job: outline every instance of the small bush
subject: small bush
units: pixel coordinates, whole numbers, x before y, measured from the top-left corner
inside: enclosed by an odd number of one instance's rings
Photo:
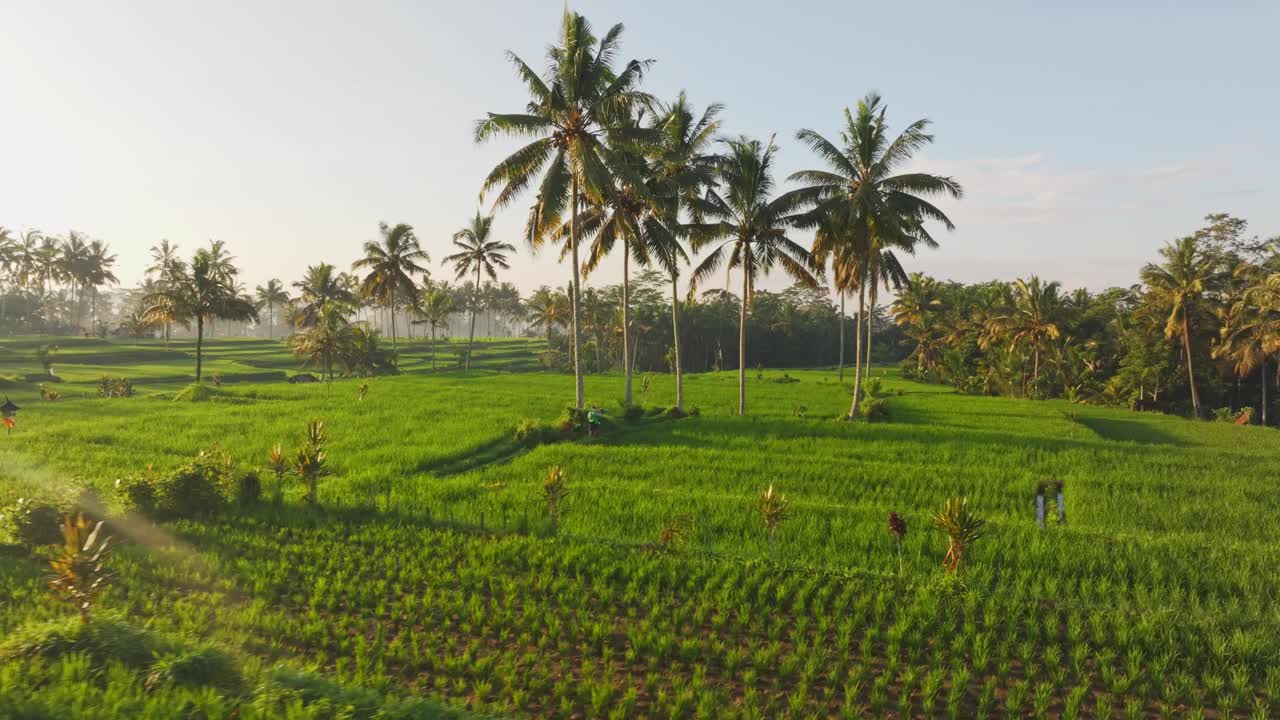
[[[558,425],[565,436],[577,436],[586,432],[588,423],[587,418],[587,411],[573,406],[567,406],[559,421]]]
[[[785,372],[782,376],[771,379],[768,381],[779,384],[791,384],[800,382],[800,380],[791,376]]]
[[[208,646],[198,646],[164,654],[155,660],[145,682],[145,686],[150,690],[170,685],[197,687],[210,686],[228,693],[237,693],[243,688],[243,682],[235,661],[224,652]]]
[[[625,422],[632,423],[636,422],[643,418],[645,413],[644,409],[641,405],[633,403],[626,403],[624,400],[619,402],[622,418]]]
[[[136,476],[117,479],[115,483],[115,492],[128,511],[151,517],[155,517],[157,513],[157,494],[155,478],[148,476]]]
[[[158,475],[150,471],[140,476],[118,480],[116,484],[117,493],[130,510],[161,520],[188,518],[210,514],[221,508],[229,492],[234,492],[239,498],[239,483],[243,478],[236,478],[229,455],[216,449],[210,449],[199,453],[190,463],[168,474]]]
[[[261,498],[262,490],[262,484],[259,474],[255,471],[250,470],[237,476],[235,491],[237,502],[243,505],[250,505],[258,503]]]
[[[132,382],[126,377],[114,377],[103,375],[99,383],[99,387],[98,391],[99,397],[106,398],[122,398],[134,396],[134,390]]]
[[[560,439],[560,435],[557,429],[545,423],[527,418],[520,421],[515,430],[515,439],[528,448],[532,448],[542,444],[553,443]]]
[[[198,402],[207,401],[221,394],[219,390],[203,384],[191,384],[176,394],[173,398],[175,402]]]
[[[56,507],[28,498],[20,498],[14,505],[6,509],[0,516],[0,520],[16,541],[30,548],[61,543],[62,539],[60,529],[63,516]]]
[[[883,421],[888,419],[888,406],[886,400],[879,398],[867,398],[861,404],[859,408],[860,417],[864,420],[871,422]]]
[[[71,618],[65,620],[24,626],[12,631],[0,645],[0,660],[11,660],[37,658],[52,660],[77,652],[88,654],[99,665],[113,660],[134,668],[146,667],[151,662],[155,651],[162,643],[149,632],[119,620],[98,617],[87,624]]]

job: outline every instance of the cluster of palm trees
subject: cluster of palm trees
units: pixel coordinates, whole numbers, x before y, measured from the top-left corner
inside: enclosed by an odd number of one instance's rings
[[[951,179],[917,172],[899,172],[915,151],[932,140],[925,120],[912,123],[897,138],[890,136],[881,100],[873,93],[860,104],[856,116],[846,111],[846,127],[837,146],[810,129],[797,135],[828,167],[792,175],[804,187],[779,194],[774,173],[777,144],[746,138],[718,138],[720,105],[696,112],[684,94],[665,104],[639,88],[650,62],[633,60],[614,66],[623,28],[617,24],[599,38],[582,15],[565,11],[559,42],[548,51],[549,65],[541,76],[514,53],[508,54],[530,97],[525,113],[491,113],[476,125],[477,143],[505,135],[530,140],[494,168],[483,183],[481,198],[495,192],[494,207],[509,206],[529,188],[537,187],[525,227],[525,236],[534,249],[555,242],[572,264],[565,308],[548,296],[534,298],[530,314],[534,324],[548,328],[567,311],[578,408],[583,406],[583,271],[592,272],[615,247],[622,257],[622,353],[626,403],[631,401],[629,274],[631,263],[657,268],[670,278],[672,367],[676,375],[676,408],[683,410],[679,279],[692,254],[706,253],[689,274],[690,294],[723,269],[741,273],[738,353],[740,413],[746,413],[747,317],[757,279],[776,268],[803,284],[815,287],[830,263],[840,293],[857,292],[861,302],[875,305],[878,288],[905,279],[894,251],[912,253],[919,245],[935,245],[924,224],[932,220],[952,227],[945,215],[924,198],[936,195],[959,197],[961,187]],[[860,387],[870,343],[870,327],[859,322],[855,385]],[[791,229],[817,229],[817,241],[808,249],[787,236]],[[848,416],[857,417],[859,391]]]
[[[1039,397],[1057,396],[1204,415],[1211,404],[1229,408],[1258,407],[1260,420],[1268,422],[1271,376],[1280,369],[1280,240],[1262,242],[1245,237],[1245,221],[1219,214],[1207,216],[1205,227],[1160,249],[1160,261],[1142,267],[1139,284],[1092,294],[1082,289],[1066,294],[1059,284],[1032,277],[1011,283],[995,282],[976,285],[945,283],[916,273],[910,277],[892,305],[893,317],[914,344],[907,366],[920,376],[951,383],[967,391]]]
[[[107,244],[72,230],[64,238],[32,230],[20,233],[0,226],[0,325],[9,324],[29,331],[99,332],[98,300],[99,288],[119,282],[113,270],[117,259]],[[90,325],[84,327],[86,318]]]

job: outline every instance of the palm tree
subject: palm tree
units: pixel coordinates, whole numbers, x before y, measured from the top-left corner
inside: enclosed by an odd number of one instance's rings
[[[428,254],[422,250],[411,226],[403,223],[390,226],[384,222],[379,225],[382,242],[368,241],[363,246],[365,257],[353,262],[352,269],[368,269],[369,273],[364,278],[360,287],[361,297],[375,298],[389,309],[391,317],[392,345],[396,346],[396,322],[397,296],[413,305],[418,290],[412,276],[427,273],[427,269],[418,263],[430,261]]]
[[[425,322],[429,324],[431,333],[431,352],[432,370],[436,370],[436,348],[435,344],[437,329],[442,326],[447,326],[450,316],[454,309],[451,295],[444,291],[437,289],[430,289],[423,295],[418,311]]]
[[[1222,342],[1213,352],[1214,356],[1232,361],[1236,373],[1243,378],[1256,369],[1260,371],[1261,389],[1261,420],[1264,427],[1268,425],[1268,403],[1269,365],[1273,355],[1280,361],[1280,273],[1265,274],[1257,266],[1245,266],[1255,272],[1246,272],[1251,282],[1240,300],[1226,310],[1221,330]]]
[[[249,321],[258,319],[252,301],[240,294],[224,269],[219,270],[214,254],[209,250],[201,249],[196,252],[188,268],[176,274],[168,285],[144,297],[144,320],[151,323],[176,322],[189,329],[193,320],[196,326],[197,340],[196,348],[197,356],[195,382],[199,384],[202,378],[202,356],[205,319],[219,318],[231,321]]]
[[[80,330],[80,324],[84,290],[89,278],[91,249],[85,235],[74,230],[69,232],[68,238],[60,244],[58,261],[60,268],[60,275],[70,283],[71,298],[74,308],[74,326]]]
[[[290,301],[290,297],[285,289],[281,280],[273,278],[268,281],[266,285],[260,285],[255,288],[256,308],[260,311],[265,307],[268,311],[268,323],[269,339],[273,339],[274,319],[274,306],[286,306]]]
[[[692,272],[690,290],[723,267],[742,270],[742,298],[739,321],[739,416],[746,412],[746,314],[756,280],[778,265],[796,281],[814,287],[817,281],[809,270],[814,267],[810,253],[785,235],[795,207],[793,196],[772,197],[774,182],[772,171],[773,160],[777,147],[771,139],[767,145],[745,137],[723,141],[729,151],[718,163],[715,174],[720,188],[708,188],[693,208],[705,221],[690,224],[694,250],[698,251],[714,243],[719,242]]]
[[[309,326],[317,323],[325,308],[331,305],[339,306],[348,315],[357,299],[349,283],[345,281],[345,274],[337,273],[334,266],[324,262],[308,267],[303,279],[292,284],[299,291],[298,304],[295,312],[294,323],[300,326]]]
[[[86,267],[85,278],[91,293],[91,325],[96,331],[98,323],[97,306],[98,286],[106,284],[114,284],[120,282],[112,269],[116,262],[118,256],[110,253],[108,245],[99,240],[95,240],[90,243],[86,259]]]
[[[691,209],[704,189],[715,183],[715,157],[709,150],[721,123],[716,119],[723,107],[719,104],[710,104],[699,117],[682,91],[674,101],[655,116],[654,128],[659,132],[650,166],[656,210],[647,220],[645,236],[650,256],[667,272],[671,279],[673,369],[675,377],[677,411],[683,412],[683,381],[679,324],[680,304],[678,286],[681,265],[690,262],[681,239],[687,233],[680,221],[683,212]]]
[[[476,125],[475,140],[480,143],[501,135],[537,138],[498,164],[484,181],[480,195],[501,186],[494,203],[495,209],[509,205],[542,174],[535,202],[531,208],[526,228],[526,237],[535,249],[559,227],[566,212],[570,223],[568,238],[572,267],[570,297],[577,408],[584,405],[579,323],[580,269],[577,217],[582,200],[600,201],[614,188],[614,172],[604,140],[605,133],[625,123],[635,105],[649,99],[636,89],[649,62],[630,61],[618,72],[611,63],[618,50],[624,26],[615,24],[602,38],[596,39],[586,18],[566,10],[563,17],[560,44],[549,49],[549,67],[544,79],[513,53],[507,53],[531,97],[526,113],[490,114]]]
[[[923,119],[911,123],[891,142],[881,97],[872,91],[859,102],[856,116],[847,109],[839,146],[813,130],[803,128],[796,136],[825,162],[827,169],[798,171],[789,178],[808,185],[794,192],[794,203],[812,208],[798,223],[805,227],[817,227],[826,221],[841,229],[843,250],[837,254],[851,261],[857,257],[857,281],[850,284],[859,288],[860,317],[864,293],[868,293],[871,312],[866,314],[866,363],[870,361],[872,322],[879,288],[887,280],[900,282],[906,278],[892,250],[913,253],[917,246],[936,247],[937,243],[925,227],[925,221],[940,221],[949,231],[955,228],[949,217],[925,198],[937,196],[959,198],[964,193],[959,183],[949,177],[920,172],[896,173],[919,149],[932,142],[933,136],[925,133],[930,121]],[[855,369],[855,391],[849,418],[857,417],[864,367]]]
[[[470,334],[464,369],[469,370],[470,362],[474,341],[476,319],[480,296],[480,281],[482,272],[496,282],[496,268],[509,269],[506,253],[515,253],[515,248],[510,244],[489,239],[493,216],[484,216],[477,212],[469,225],[457,231],[453,237],[453,242],[460,252],[447,256],[443,262],[452,263],[458,280],[464,279],[474,269],[475,277],[471,306]]]
[[[545,329],[549,350],[550,348],[553,328],[565,324],[570,315],[569,300],[565,293],[553,291],[549,288],[543,287],[535,291],[528,302],[528,321],[532,327]]]
[[[21,255],[21,247],[15,239],[9,229],[0,226],[0,273],[8,274],[8,281],[16,286],[16,277]],[[6,320],[6,304],[8,296],[8,290],[0,282],[0,324]]]
[[[892,318],[895,324],[902,326],[908,336],[918,344],[911,354],[916,358],[918,371],[923,371],[929,356],[929,350],[934,344],[937,334],[937,323],[946,306],[943,300],[941,286],[934,278],[918,273],[912,273],[905,284],[899,291],[891,307]]]
[[[1008,313],[991,318],[987,323],[987,331],[979,340],[979,346],[985,349],[995,342],[1007,340],[1011,351],[1024,347],[1029,348],[1033,356],[1033,394],[1039,395],[1040,359],[1048,344],[1062,336],[1060,322],[1064,312],[1065,300],[1060,293],[1060,284],[1056,282],[1043,283],[1038,277],[1033,276],[1028,280],[1018,279],[1013,286],[1013,305]]]
[[[1194,413],[1197,418],[1202,416],[1199,394],[1194,372],[1192,338],[1192,316],[1204,312],[1207,304],[1207,295],[1215,290],[1222,275],[1219,258],[1213,254],[1204,252],[1194,236],[1187,236],[1167,245],[1159,251],[1165,261],[1161,266],[1149,262],[1142,270],[1140,276],[1149,289],[1153,302],[1167,313],[1164,331],[1166,341],[1180,335],[1183,354],[1186,364]]]
[[[177,254],[178,246],[166,239],[162,239],[160,243],[150,249],[153,264],[146,268],[145,272],[146,276],[156,275],[158,281],[162,286],[171,282],[175,275],[185,269],[185,263]],[[166,343],[170,340],[170,334],[171,324],[166,322],[164,328],[164,335]]]
[[[296,355],[306,360],[308,364],[319,368],[323,376],[332,382],[334,374],[334,362],[353,341],[353,324],[348,321],[345,307],[335,302],[321,306],[315,320],[291,336],[290,341]]]

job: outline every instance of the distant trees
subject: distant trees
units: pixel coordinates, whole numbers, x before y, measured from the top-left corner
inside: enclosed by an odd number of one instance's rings
[[[275,325],[275,307],[286,307],[290,301],[290,296],[279,279],[272,278],[264,285],[260,285],[255,289],[256,309],[260,312],[265,308],[268,314],[268,337],[272,339]]]

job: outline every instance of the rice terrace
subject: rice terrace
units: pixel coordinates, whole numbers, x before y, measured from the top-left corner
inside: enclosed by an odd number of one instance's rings
[[[103,185],[92,153],[80,179],[1,189],[0,252],[0,719],[839,718],[1280,718],[1280,405],[1280,242],[1274,175],[1221,161],[1266,191],[1198,193],[1196,208],[1172,210],[1200,180],[1180,171],[1114,170],[1145,195],[1117,199],[1105,264],[1081,246],[1020,252],[1008,227],[1090,227],[1067,206],[1100,201],[1071,173],[1027,170],[1034,162],[960,161],[956,142],[1021,141],[1019,132],[915,118],[956,95],[887,68],[923,58],[885,60],[886,85],[912,98],[901,111],[882,96],[805,76],[784,109],[763,107],[727,78],[723,105],[707,72],[664,74],[664,56],[691,57],[647,19],[614,26],[613,15],[680,15],[685,9],[594,3],[479,19],[471,9],[430,32],[429,69],[400,76],[406,37],[434,14],[410,5],[379,8],[363,20],[326,10],[261,18],[265,28],[302,27],[302,39],[388,34],[366,54],[337,46],[321,80],[294,66],[292,98],[307,106],[337,87],[362,104],[418,81],[436,83],[429,125],[435,144],[403,150],[417,173],[450,173],[446,187],[420,178],[409,201],[397,154],[297,123],[292,100],[198,122],[218,151],[158,131],[120,137],[144,165],[177,169],[172,153],[203,157],[213,175],[231,177],[217,154],[265,152],[261,179],[239,166],[215,201],[181,200],[131,168]],[[189,51],[168,44],[176,73],[226,29],[269,76],[291,60],[242,24],[233,2],[188,29],[185,11],[156,12],[157,27],[186,28]],[[112,48],[137,34],[109,11],[85,5],[60,16],[32,7],[27,23]],[[397,121],[337,109],[317,127],[390,144],[407,132]],[[197,97],[262,97],[258,66],[227,60]],[[361,179],[325,200],[331,178],[287,147],[250,151],[262,126]],[[149,108],[168,70],[150,67],[114,89]],[[1248,43],[1222,43],[1220,63],[1265,65]],[[1132,141],[1138,154],[1185,127],[1174,117]],[[329,75],[377,71],[388,85],[357,89]],[[453,83],[450,52],[491,60]],[[1169,31],[1183,37],[1203,14],[1169,10]],[[706,42],[736,62],[765,61],[723,39]],[[120,189],[131,183],[159,194],[150,213]],[[1249,33],[1280,18],[1230,11]],[[74,97],[91,93],[55,66],[47,72]],[[100,187],[124,210],[106,212],[91,199]],[[28,98],[29,86],[0,79],[1,94]],[[90,41],[89,21],[124,34]],[[124,48],[103,67],[134,68]],[[1030,216],[1019,185],[1038,187]],[[1252,151],[1280,163],[1270,139]],[[97,220],[104,231],[54,230]],[[1018,23],[1050,22],[1025,8]],[[984,68],[981,52],[954,62]],[[1237,111],[1265,117],[1275,103]]]

